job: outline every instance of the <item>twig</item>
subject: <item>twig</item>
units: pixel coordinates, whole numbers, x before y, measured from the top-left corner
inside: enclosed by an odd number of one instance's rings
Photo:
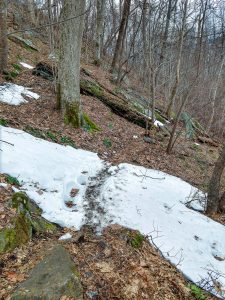
[[[3,140],[0,140],[0,142],[3,142],[8,144],[12,146],[13,146],[15,145],[11,143]],[[2,151],[2,150],[1,149],[1,151]]]

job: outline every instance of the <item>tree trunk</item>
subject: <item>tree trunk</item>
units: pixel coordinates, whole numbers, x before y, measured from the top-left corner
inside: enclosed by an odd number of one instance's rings
[[[60,17],[61,21],[66,20],[60,24],[60,53],[58,73],[58,83],[57,87],[58,91],[57,100],[57,106],[62,109],[65,123],[70,124],[75,127],[80,127],[82,119],[80,95],[80,59],[83,29],[83,25],[85,9],[85,0],[79,0],[73,1],[69,0],[64,0],[64,3]],[[78,16],[75,19],[74,16]]]
[[[218,206],[222,206],[222,199],[220,202],[220,196],[219,198],[220,190],[220,183],[223,171],[225,167],[225,145],[221,152],[217,161],[216,161],[212,176],[209,185],[208,189],[208,193],[207,206],[206,213],[210,215],[218,211],[220,207]]]
[[[29,10],[31,20],[34,25],[36,22],[35,11],[35,7],[34,0],[28,0],[27,2],[28,8],[28,12]]]
[[[96,40],[95,42],[96,46],[95,57],[95,61],[96,65],[100,65],[101,61],[102,48],[103,44],[103,40],[104,24],[105,11],[106,1],[104,0],[97,0],[97,11],[96,30]]]
[[[120,26],[118,37],[114,53],[114,55],[111,67],[111,72],[113,73],[115,70],[118,63],[120,59],[121,53],[122,55],[122,50],[126,33],[127,24],[130,11],[131,0],[124,0],[123,12],[121,21]]]
[[[219,211],[223,213],[225,213],[225,191],[224,191],[220,199],[219,207]]]
[[[181,64],[182,54],[184,39],[186,24],[187,15],[188,1],[190,0],[184,0],[184,7],[183,12],[182,25],[180,33],[180,37],[179,48],[177,63],[176,70],[176,76],[174,86],[173,86],[169,100],[169,103],[167,109],[166,114],[170,119],[171,115],[172,109],[177,92],[178,87],[180,82],[180,72]]]
[[[209,135],[210,130],[212,126],[215,114],[215,104],[218,90],[221,76],[222,74],[223,68],[225,61],[225,54],[222,58],[218,72],[215,84],[213,88],[213,94],[210,102],[212,107],[212,109],[208,125],[206,131]]]
[[[8,51],[7,32],[7,0],[0,0],[0,73],[4,73],[3,72],[7,67],[8,55]]]
[[[171,154],[173,148],[175,144],[176,140],[175,134],[177,129],[178,124],[180,120],[181,114],[187,102],[189,96],[189,92],[187,92],[183,97],[183,99],[180,107],[175,120],[172,131],[167,148],[167,154]]]

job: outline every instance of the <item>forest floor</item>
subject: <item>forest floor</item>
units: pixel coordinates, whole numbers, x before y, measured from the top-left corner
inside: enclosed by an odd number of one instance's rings
[[[54,87],[50,82],[40,77],[32,75],[32,70],[23,69],[18,76],[14,79],[14,83],[28,87],[40,95],[40,99],[17,106],[11,106],[0,102],[0,119],[6,121],[8,126],[24,130],[28,132],[37,131],[49,132],[47,139],[53,142],[56,135],[65,136],[71,139],[76,147],[98,153],[99,157],[114,164],[125,162],[163,171],[180,178],[205,191],[216,159],[220,148],[206,144],[196,145],[194,140],[188,140],[182,134],[171,155],[166,154],[168,139],[156,128],[152,134],[155,142],[150,144],[144,141],[144,130],[140,127],[115,114],[99,100],[93,97],[82,95],[83,111],[102,129],[97,132],[91,132],[82,128],[75,130],[64,123],[60,112],[56,109]],[[74,232],[72,240],[62,242],[72,255],[81,274],[81,279],[84,289],[84,299],[90,299],[178,299],[199,299],[192,294],[187,281],[177,269],[162,258],[159,252],[145,240],[139,249],[133,248],[130,242],[131,236],[136,233],[116,224],[106,228],[101,236],[96,236],[87,226],[80,232]],[[64,228],[54,235],[47,235],[34,238],[30,243],[0,257],[0,299],[10,299],[10,295],[17,285],[27,277],[28,272],[43,256],[47,248],[58,242],[58,238],[69,230]],[[22,48],[12,51],[14,44],[10,43],[11,56],[10,63],[18,63],[18,55],[32,65],[46,58],[46,48],[39,44],[43,51],[33,54]],[[6,188],[0,187],[0,228],[4,226],[13,215],[13,211],[9,211],[6,202],[14,194],[9,183]],[[110,89],[116,88],[110,81],[110,74],[91,64],[83,64],[83,66],[92,72],[96,79]],[[214,218],[225,225],[225,215],[219,215]],[[1,183],[7,182],[3,174],[0,178]],[[215,299],[217,298],[207,295],[203,299]],[[6,81],[0,77],[0,84]]]

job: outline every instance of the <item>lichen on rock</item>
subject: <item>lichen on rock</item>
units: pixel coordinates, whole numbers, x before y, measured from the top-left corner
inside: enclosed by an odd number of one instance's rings
[[[41,216],[42,210],[23,193],[19,192],[14,194],[10,203],[12,208],[16,209],[16,216],[11,219],[10,223],[7,227],[0,230],[0,253],[8,252],[13,250],[17,247],[28,242],[32,238],[33,234],[39,234],[52,233],[57,230],[57,226],[49,222],[42,217]]]

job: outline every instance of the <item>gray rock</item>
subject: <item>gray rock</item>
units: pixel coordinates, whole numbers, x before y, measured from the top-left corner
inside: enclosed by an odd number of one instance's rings
[[[50,252],[36,267],[32,269],[27,280],[20,284],[20,285],[11,297],[11,300],[59,300],[63,296],[72,297],[77,300],[83,300],[83,291],[78,272],[69,254],[62,245],[56,245]]]
[[[144,141],[147,143],[155,143],[154,139],[151,138],[147,136],[144,136]]]

